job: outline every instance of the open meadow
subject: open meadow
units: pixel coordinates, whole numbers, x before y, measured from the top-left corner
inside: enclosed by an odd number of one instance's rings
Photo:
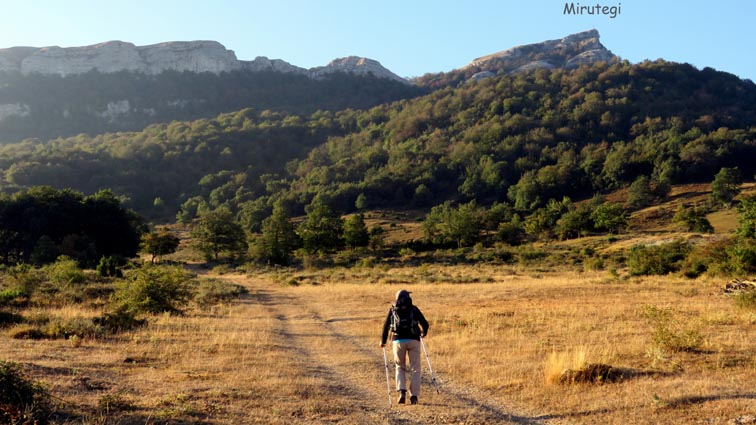
[[[206,309],[192,309],[184,315],[153,315],[145,328],[99,339],[20,340],[3,337],[0,357],[20,363],[31,377],[44,383],[64,414],[53,419],[59,423],[121,424],[152,423],[732,423],[755,413],[752,381],[756,376],[756,312],[736,308],[731,298],[722,294],[720,281],[657,277],[622,277],[606,271],[523,270],[516,266],[470,265],[427,265],[415,267],[338,268],[312,272],[284,270],[215,276],[245,286],[249,292],[236,301]],[[419,406],[389,406],[382,353],[379,344],[381,326],[395,291],[406,287],[432,324],[426,343],[440,385],[435,392],[424,360],[423,390]],[[72,307],[45,314],[89,317],[97,313]]]

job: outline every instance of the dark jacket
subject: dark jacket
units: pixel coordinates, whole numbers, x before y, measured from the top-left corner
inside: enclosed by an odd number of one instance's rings
[[[413,309],[413,317],[415,321],[417,321],[420,327],[420,334],[392,334],[392,341],[404,339],[408,339],[419,340],[421,335],[424,337],[427,333],[429,328],[429,324],[419,309],[414,305],[410,307]],[[387,341],[393,318],[393,312],[394,306],[392,306],[388,313],[385,321],[383,327],[381,342],[384,345]]]

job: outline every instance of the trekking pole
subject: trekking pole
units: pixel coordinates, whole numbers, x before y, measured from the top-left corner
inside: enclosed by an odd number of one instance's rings
[[[390,407],[392,406],[391,395],[391,389],[389,375],[389,368],[387,360],[385,345],[383,348],[383,353],[385,369],[387,385],[387,390],[389,406]]]
[[[440,394],[440,391],[436,377],[435,372],[433,371],[427,349],[424,343],[424,338],[420,337],[421,344],[427,360],[429,370],[431,374],[431,378],[434,385],[438,393]]]

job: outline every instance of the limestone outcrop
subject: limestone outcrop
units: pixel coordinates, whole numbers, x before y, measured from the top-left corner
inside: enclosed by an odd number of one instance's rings
[[[600,36],[597,30],[591,30],[567,36],[560,39],[513,47],[509,49],[477,58],[459,70],[478,73],[486,71],[496,74],[503,73],[514,73],[540,69],[565,68],[569,69],[576,68],[584,64],[590,64],[602,61],[609,62],[618,58],[600,43]]]
[[[90,46],[63,48],[55,46],[42,48],[16,47],[0,50],[0,71],[15,71],[24,74],[32,73],[65,75],[85,73],[94,70],[104,73],[127,71],[139,72],[147,74],[157,74],[167,70],[219,73],[241,68],[241,64],[236,58],[234,52],[226,49],[219,43],[212,41],[169,42],[146,46],[135,46],[134,44],[120,41],[111,41]]]
[[[309,75],[313,78],[321,78],[329,74],[336,72],[342,72],[357,75],[374,75],[375,77],[388,79],[407,83],[406,80],[398,76],[381,65],[378,61],[366,58],[354,56],[339,58],[332,61],[327,65],[322,67],[317,67],[309,69]]]
[[[302,74],[314,78],[321,78],[332,73],[339,72],[361,75],[371,74],[377,77],[406,82],[405,80],[385,68],[376,60],[352,56],[335,60],[325,66],[313,68],[309,70],[292,65],[282,60],[258,57],[251,61],[238,60],[234,52],[215,41],[187,41],[169,42],[145,46],[136,46],[131,43],[119,41],[110,41],[90,46],[62,48],[56,46],[39,48],[29,47],[14,47],[0,50],[0,71],[11,72],[49,74],[56,74],[62,76],[80,74],[95,70],[104,73],[127,71],[149,74],[157,74],[169,70],[194,72],[198,73],[209,72],[217,74],[238,70],[248,70],[258,72],[267,71]]]

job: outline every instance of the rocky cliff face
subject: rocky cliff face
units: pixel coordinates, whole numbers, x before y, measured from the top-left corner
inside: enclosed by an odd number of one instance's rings
[[[0,71],[25,73],[54,74],[63,76],[84,73],[94,70],[104,73],[127,71],[149,74],[157,74],[168,70],[197,72],[209,72],[217,74],[234,70],[269,71],[307,75],[313,78],[320,78],[335,72],[341,72],[362,75],[372,74],[378,77],[401,81],[405,80],[381,66],[379,62],[367,58],[351,57],[336,59],[326,66],[313,68],[309,70],[292,65],[282,60],[258,57],[251,61],[239,61],[234,52],[214,41],[169,42],[146,46],[136,46],[131,43],[119,41],[112,41],[89,46],[64,48],[58,47],[14,47],[0,50]]]
[[[92,70],[97,70],[103,73],[111,73],[125,70],[150,74],[157,74],[167,70],[218,73],[242,68],[242,64],[236,58],[234,52],[226,49],[220,43],[209,41],[172,42],[146,46],[136,46],[129,42],[111,41],[90,46],[65,48],[55,46],[40,48],[17,47],[0,50],[0,71],[15,71],[24,74],[36,73],[65,75],[85,73]]]
[[[591,30],[568,36],[562,39],[545,41],[540,43],[518,46],[496,53],[475,59],[461,70],[465,71],[472,70],[476,72],[487,71],[497,73],[517,72],[543,68],[549,69],[556,68],[576,68],[584,64],[589,64],[601,61],[611,61],[617,57],[599,42],[600,36],[597,30]]]

